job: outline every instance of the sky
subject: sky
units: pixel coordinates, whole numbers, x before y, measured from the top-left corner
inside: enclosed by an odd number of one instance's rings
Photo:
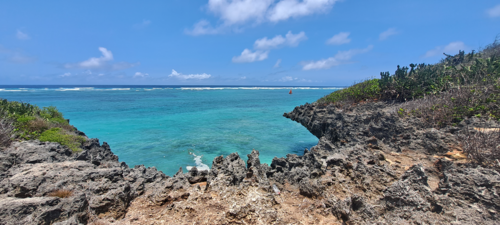
[[[379,77],[382,71],[394,72],[397,65],[407,66],[411,63],[435,63],[444,57],[442,53],[457,54],[459,50],[478,50],[493,42],[500,33],[500,2],[491,0],[472,1],[468,0],[422,0],[418,1],[398,0],[371,1],[349,0],[164,0],[134,1],[122,0],[92,1],[33,1],[17,0],[13,1],[0,1],[0,85],[241,85],[276,86],[347,86],[366,79]]]

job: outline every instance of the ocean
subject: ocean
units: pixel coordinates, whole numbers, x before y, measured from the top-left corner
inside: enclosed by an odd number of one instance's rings
[[[274,157],[284,157],[288,154],[297,154],[302,155],[305,148],[310,148],[317,144],[318,139],[300,124],[283,117],[283,113],[292,111],[295,106],[311,103],[341,87],[235,87],[225,86],[209,87],[187,86],[6,86],[0,86],[0,98],[36,104],[41,107],[56,106],[72,124],[91,138],[96,138],[109,144],[114,153],[131,167],[142,164],[148,167],[153,166],[172,177],[181,167],[185,172],[194,165],[201,169],[207,169],[211,166],[213,158],[221,155],[225,156],[237,151],[244,161],[253,149],[259,150],[261,162],[270,164]],[[289,94],[289,89],[293,89],[293,94]]]

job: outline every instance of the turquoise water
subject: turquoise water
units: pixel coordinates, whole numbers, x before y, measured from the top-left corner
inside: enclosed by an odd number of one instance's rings
[[[245,161],[253,148],[260,151],[261,162],[270,164],[274,156],[283,157],[291,153],[302,154],[304,149],[316,145],[318,140],[301,125],[282,116],[284,112],[292,111],[294,107],[311,102],[333,91],[337,88],[294,88],[292,96],[288,94],[289,88],[255,87],[212,87],[208,88],[196,87],[146,87],[142,86],[130,87],[105,86],[91,87],[49,86],[26,87],[0,86],[0,98],[26,102],[42,106],[56,106],[72,124],[91,138],[97,138],[108,143],[115,154],[130,166],[141,164],[148,166],[154,166],[168,175],[173,175],[181,167],[186,171],[189,166],[205,167],[210,166],[214,157],[238,152]]]

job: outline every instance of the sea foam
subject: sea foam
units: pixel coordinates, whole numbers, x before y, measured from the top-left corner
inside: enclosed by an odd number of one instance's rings
[[[199,171],[202,170],[210,170],[209,166],[203,163],[201,159],[202,156],[198,156],[194,153],[190,153],[192,152],[188,153],[194,156],[194,160],[196,165],[196,167]],[[186,169],[189,171],[194,167],[192,166],[186,166]]]

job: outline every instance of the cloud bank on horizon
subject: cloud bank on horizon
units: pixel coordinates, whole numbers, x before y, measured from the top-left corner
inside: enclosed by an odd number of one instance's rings
[[[172,72],[168,77],[176,78],[182,80],[199,80],[208,79],[212,77],[210,74],[202,73],[204,74],[190,74],[186,75],[179,73],[173,69],[172,68]]]
[[[11,1],[0,2],[0,9],[7,9],[0,16],[0,84],[153,84],[242,85],[318,85],[337,86],[350,85],[354,81],[377,76],[380,71],[394,70],[395,66],[419,62],[431,63],[438,62],[445,54],[457,54],[459,50],[478,50],[493,41],[500,31],[491,28],[500,26],[500,4],[492,0],[451,5],[441,2],[423,0],[418,5],[394,0],[383,2],[358,2],[351,0],[210,0],[194,2],[190,1],[152,1],[142,5],[130,4],[125,2],[120,5],[91,0],[87,3],[72,2],[64,5],[50,2],[27,4]],[[92,7],[99,2],[100,8]],[[133,10],[135,14],[124,13]],[[97,16],[88,17],[89,13]]]

